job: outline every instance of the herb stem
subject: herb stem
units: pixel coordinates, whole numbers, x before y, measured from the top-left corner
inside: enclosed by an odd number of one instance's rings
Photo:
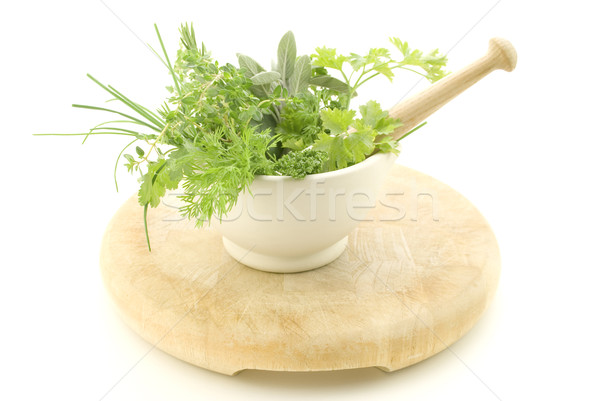
[[[256,107],[260,108],[263,104],[265,104],[269,102],[271,102],[273,103],[278,101],[283,102],[287,100],[284,98],[277,98],[275,99],[268,99],[262,100],[262,101],[258,103]]]
[[[411,130],[398,139],[399,140],[406,138],[408,136],[422,127],[428,123],[426,121],[420,124],[416,127]]]
[[[119,190],[118,188],[117,177],[117,169],[119,161],[124,151],[137,141],[137,137],[136,139],[128,143],[119,153],[115,163],[114,171],[113,176],[116,188],[116,192],[120,191]]]
[[[143,162],[147,162],[149,157],[151,153],[156,147],[157,144],[161,139],[164,135],[167,130],[170,126],[170,125],[168,122],[160,134],[151,145],[150,149],[147,151],[145,156],[137,162],[137,166]]]
[[[363,84],[376,76],[377,76],[381,73],[378,72],[376,72],[373,74],[361,81],[357,81],[357,83],[353,89],[355,90],[359,88],[358,87],[362,86]],[[367,74],[373,71],[374,70],[370,70],[365,73],[366,74],[361,75],[361,79],[362,77],[362,76]]]
[[[146,203],[144,206],[144,216],[143,214],[144,226],[145,233],[148,249],[148,251],[151,252],[151,248],[149,236],[148,231],[147,219],[147,215],[149,203]]]
[[[90,74],[87,74],[88,77],[98,85],[112,95],[118,100],[126,105],[153,124],[160,128],[165,124],[158,119],[152,115],[155,114],[151,112],[146,108],[132,101],[121,93],[111,86],[106,86],[100,82]]]
[[[155,30],[165,57],[166,63],[169,70],[171,74],[177,91],[180,96],[181,94],[181,90],[178,79],[172,66],[170,61],[161,36],[159,30],[156,23],[155,25],[154,23]]]
[[[127,118],[138,124],[143,125],[154,130],[160,133],[161,129],[144,121],[132,116],[122,112],[115,110],[101,107],[85,105],[77,104],[73,104],[72,107],[79,108],[88,109],[92,110],[105,111],[117,114]]]
[[[79,136],[100,135],[113,135],[132,136],[136,136],[138,135],[128,133],[114,132],[89,132],[85,133],[37,133],[32,135],[37,136]]]
[[[109,85],[108,87],[117,94],[119,95],[119,98],[117,99],[125,103],[140,114],[142,115],[159,127],[162,127],[164,124],[161,120],[159,116],[147,108],[139,104],[134,102],[129,99],[124,95],[113,87]],[[143,113],[139,112],[142,111]]]
[[[413,72],[426,78],[428,78],[428,75],[426,74],[424,74],[416,70],[406,67],[402,65],[398,65],[393,67],[394,68],[398,68]]]

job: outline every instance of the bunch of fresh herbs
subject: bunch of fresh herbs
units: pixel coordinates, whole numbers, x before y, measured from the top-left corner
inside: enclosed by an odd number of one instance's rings
[[[332,48],[319,47],[313,55],[297,55],[295,37],[288,31],[280,41],[273,70],[268,71],[252,58],[242,54],[237,55],[239,66],[221,64],[212,58],[203,43],[198,46],[193,27],[186,24],[180,28],[181,42],[175,62],[171,63],[159,32],[155,26],[162,53],[156,52],[170,73],[173,83],[168,89],[171,95],[158,111],[153,111],[131,100],[112,86],[103,84],[89,74],[90,79],[131,110],[126,113],[115,109],[75,104],[74,107],[110,112],[118,118],[97,125],[86,133],[65,135],[81,135],[86,136],[110,134],[128,136],[133,139],[118,153],[114,175],[122,157],[129,172],[140,174],[139,202],[144,208],[144,223],[149,207],[157,207],[167,190],[182,189],[182,214],[201,225],[212,217],[220,218],[230,211],[241,192],[247,190],[256,175],[279,175],[302,179],[307,175],[340,169],[360,162],[374,152],[394,152],[396,145],[390,134],[402,123],[389,117],[377,102],[371,101],[359,107],[360,116],[350,108],[350,102],[362,85],[380,75],[392,80],[396,69],[412,70],[433,82],[445,75],[446,58],[435,51],[424,54],[396,38],[389,39],[401,58],[395,60],[387,48],[372,48],[365,56],[354,53],[342,55]],[[135,145],[135,153],[124,153]]]

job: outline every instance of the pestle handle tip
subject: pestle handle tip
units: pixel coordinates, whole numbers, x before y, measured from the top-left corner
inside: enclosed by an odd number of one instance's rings
[[[510,41],[502,38],[493,38],[489,40],[488,57],[492,58],[496,67],[509,72],[515,69],[517,62],[517,53]]]

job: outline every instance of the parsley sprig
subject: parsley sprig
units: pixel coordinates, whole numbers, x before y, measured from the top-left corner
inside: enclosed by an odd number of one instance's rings
[[[393,37],[389,40],[401,54],[401,60],[395,60],[387,48],[371,48],[365,56],[354,53],[347,55],[338,54],[336,48],[320,47],[316,49],[316,53],[312,55],[313,65],[334,70],[340,73],[347,88],[343,96],[343,108],[348,108],[351,98],[356,95],[357,89],[372,79],[380,75],[384,76],[392,81],[394,77],[394,69],[400,69],[407,70],[427,78],[431,82],[435,82],[448,74],[443,69],[448,59],[436,49],[426,54],[419,50],[414,50],[410,48],[407,42],[403,42],[399,38]]]

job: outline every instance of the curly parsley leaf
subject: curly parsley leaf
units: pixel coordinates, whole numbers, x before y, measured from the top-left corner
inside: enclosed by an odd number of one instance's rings
[[[286,176],[290,176],[296,179],[301,179],[305,177],[309,174],[315,174],[321,172],[325,161],[327,160],[328,156],[325,152],[309,149],[297,152],[291,152],[285,155],[275,163],[274,170],[278,174]]]
[[[370,101],[359,107],[363,123],[368,126],[370,126],[377,131],[379,135],[384,134],[389,134],[402,125],[400,121],[395,119],[389,118],[389,113],[383,110],[377,101]]]
[[[313,149],[326,152],[329,156],[326,165],[327,170],[331,171],[361,162],[376,149],[383,151],[394,151],[395,144],[387,134],[400,125],[399,121],[390,117],[387,112],[382,110],[380,105],[373,100],[360,108],[362,118],[356,120],[354,110],[321,110],[321,117],[326,131],[319,134],[314,144]]]
[[[356,113],[352,110],[332,109],[326,109],[321,111],[320,115],[323,122],[323,127],[328,130],[330,134],[335,135],[339,135],[346,132],[351,124],[354,122],[354,118]]]

